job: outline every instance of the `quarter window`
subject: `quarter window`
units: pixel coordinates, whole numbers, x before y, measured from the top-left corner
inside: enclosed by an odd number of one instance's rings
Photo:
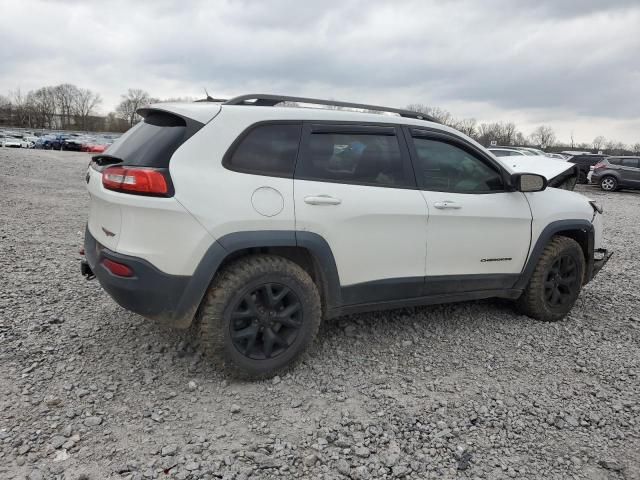
[[[393,134],[388,135],[361,133],[322,133],[310,133],[309,141],[304,160],[296,174],[296,178],[343,183],[348,183],[400,188],[410,186],[401,153],[397,137]]]
[[[626,159],[622,159],[622,166],[636,168],[638,167],[638,160],[633,158],[624,158]]]
[[[225,163],[228,168],[245,173],[282,177],[292,177],[300,141],[301,129],[301,124],[268,124],[255,127],[242,139]]]
[[[460,193],[482,193],[503,191],[504,187],[500,171],[495,167],[486,163],[467,151],[455,145],[442,141],[425,138],[413,138],[417,156],[416,171],[419,185],[423,190],[455,192]]]

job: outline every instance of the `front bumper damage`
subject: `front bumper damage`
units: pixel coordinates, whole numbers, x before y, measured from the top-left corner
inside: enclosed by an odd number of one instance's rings
[[[613,254],[613,252],[601,248],[594,250],[594,257],[593,266],[591,274],[591,279],[593,279],[606,264],[609,260]]]

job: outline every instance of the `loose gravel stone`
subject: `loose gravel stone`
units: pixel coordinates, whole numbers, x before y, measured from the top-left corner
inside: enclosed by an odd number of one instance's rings
[[[102,422],[102,418],[94,416],[90,416],[90,417],[85,418],[83,422],[85,426],[92,427],[99,426]]]
[[[303,363],[270,381],[248,382],[230,378],[220,366],[208,361],[186,332],[172,329],[123,310],[94,282],[80,277],[78,266],[88,207],[85,178],[89,154],[0,148],[0,479],[105,479],[142,480],[159,478],[244,480],[284,478],[353,479],[471,479],[640,478],[640,320],[640,195],[635,192],[605,192],[581,185],[577,189],[605,206],[604,243],[616,253],[605,268],[585,287],[568,319],[554,324],[537,322],[515,313],[507,301],[491,300],[354,315],[324,322],[316,342]]]

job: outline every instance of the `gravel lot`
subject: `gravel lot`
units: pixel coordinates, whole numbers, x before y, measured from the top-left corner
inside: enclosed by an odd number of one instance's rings
[[[570,317],[559,324],[539,323],[514,313],[506,301],[485,301],[345,317],[326,323],[307,359],[293,372],[266,382],[237,382],[193,352],[183,333],[158,326],[118,307],[94,282],[87,282],[79,275],[79,254],[88,202],[83,176],[90,156],[68,152],[0,150],[0,478],[118,479],[165,478],[354,478],[580,478],[599,479],[640,478],[640,192],[602,193],[594,188],[580,187],[605,206],[605,241],[616,253],[604,271],[584,290]]]

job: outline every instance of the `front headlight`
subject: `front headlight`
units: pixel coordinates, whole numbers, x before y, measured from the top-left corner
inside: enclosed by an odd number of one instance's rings
[[[589,203],[591,205],[595,212],[602,214],[603,212],[603,207],[599,205],[596,201],[592,200],[590,200]]]

